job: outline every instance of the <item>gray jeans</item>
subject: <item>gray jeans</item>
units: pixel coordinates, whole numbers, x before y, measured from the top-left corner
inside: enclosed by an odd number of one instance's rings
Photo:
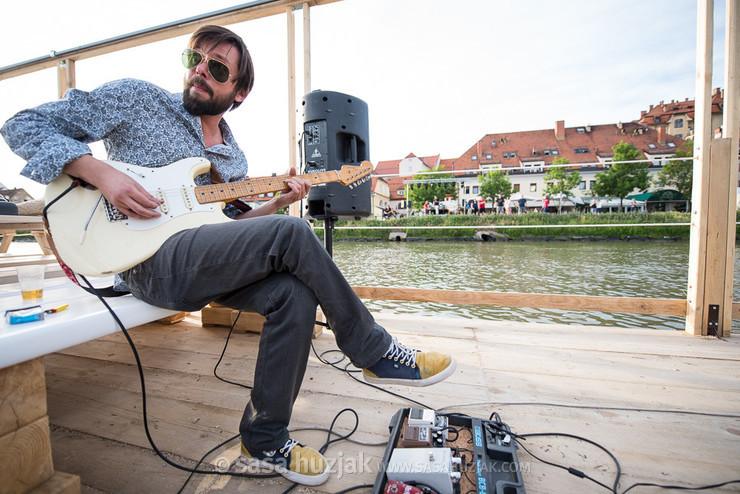
[[[316,236],[304,220],[281,214],[203,226],[177,233],[166,241],[155,255],[122,275],[134,296],[156,306],[182,311],[196,311],[213,301],[234,309],[257,312],[266,318],[261,336],[251,397],[239,426],[243,442],[252,451],[270,450],[283,445],[289,436],[287,430],[293,406],[304,375],[309,354],[317,304],[321,306],[340,348],[357,367],[368,367],[380,359],[390,345],[391,337],[373,318],[347,282]]]

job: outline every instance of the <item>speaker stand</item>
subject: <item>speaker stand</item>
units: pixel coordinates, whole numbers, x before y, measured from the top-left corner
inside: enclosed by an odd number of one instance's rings
[[[324,246],[330,256],[333,257],[333,234],[335,221],[339,218],[336,217],[326,217],[324,220]]]

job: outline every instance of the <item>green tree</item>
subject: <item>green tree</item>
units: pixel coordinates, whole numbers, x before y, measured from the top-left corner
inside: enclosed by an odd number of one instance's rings
[[[658,173],[654,180],[654,184],[658,187],[673,187],[686,197],[690,199],[692,194],[693,174],[693,159],[684,159],[682,160],[671,160],[666,163]],[[693,140],[687,140],[683,144],[674,154],[673,158],[693,158]]]
[[[613,163],[608,169],[595,175],[595,183],[592,189],[597,196],[620,197],[620,205],[619,210],[623,211],[623,199],[637,189],[643,192],[649,188],[650,182],[648,167],[648,163],[624,163],[627,161],[642,160],[642,154],[635,146],[621,141],[618,145],[611,147],[614,152]]]
[[[544,180],[546,184],[545,193],[551,197],[555,196],[559,196],[559,202],[558,213],[562,213],[562,205],[565,199],[573,196],[572,191],[581,181],[581,174],[577,171],[567,172],[564,167],[551,168],[545,175]],[[567,158],[558,158],[553,161],[553,165],[563,165],[571,163]]]
[[[421,209],[426,201],[433,202],[435,195],[440,200],[444,200],[447,195],[457,199],[457,187],[452,173],[431,173],[436,172],[444,171],[444,166],[440,165],[432,170],[415,174],[413,180],[425,181],[428,180],[431,182],[411,184],[409,188],[409,195],[408,199],[415,209]],[[448,181],[441,179],[450,179]]]
[[[513,190],[513,186],[506,175],[500,171],[496,170],[491,170],[481,179],[480,192],[481,196],[485,199],[493,199],[500,195],[505,199],[511,196]]]

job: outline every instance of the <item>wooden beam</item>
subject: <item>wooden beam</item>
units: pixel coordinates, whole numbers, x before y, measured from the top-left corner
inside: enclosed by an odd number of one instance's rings
[[[255,1],[237,6],[181,20],[144,30],[135,32],[79,47],[57,52],[31,60],[0,68],[0,80],[6,79],[30,73],[47,68],[55,67],[59,60],[68,59],[77,61],[180,36],[188,35],[204,24],[229,25],[269,16],[283,14],[287,8],[306,3],[312,6],[317,6],[332,3],[341,0],[282,0]]]
[[[726,252],[729,232],[734,238],[735,230],[735,206],[732,207],[732,223],[728,224],[728,200],[733,183],[729,178],[733,171],[730,148],[731,138],[713,139],[710,144],[709,183],[707,210],[707,221],[704,299],[702,327],[702,334],[706,334],[711,330],[711,334],[723,335],[725,328],[729,337],[730,328],[723,325],[725,311],[727,311],[727,319],[731,322],[731,313],[732,293],[726,291],[726,276],[733,277],[732,265],[728,266]],[[718,313],[710,310],[710,306],[718,306]],[[709,317],[716,319],[710,323]],[[732,286],[731,278],[728,285]]]
[[[59,60],[57,64],[58,94],[58,98],[62,98],[68,89],[76,87],[75,61],[72,59],[66,58],[68,59]]]
[[[286,8],[287,32],[287,39],[288,95],[288,149],[289,153],[288,158],[288,166],[295,166],[298,170],[297,155],[296,103],[296,63],[295,59],[296,53],[296,41],[294,7],[291,6]],[[290,204],[289,209],[290,216],[300,216],[300,209],[301,201]]]
[[[691,334],[706,335],[708,330],[703,324],[706,319],[704,312],[705,307],[706,249],[709,189],[709,168],[711,133],[711,100],[713,25],[713,0],[697,0],[697,53],[694,143],[694,156],[689,266],[687,291],[688,309],[686,316],[686,331]]]
[[[303,60],[304,78],[304,95],[311,92],[311,36],[310,9],[309,4],[307,1],[303,6],[303,52],[304,56]]]
[[[640,314],[657,314],[685,317],[687,309],[687,301],[682,299],[658,299],[565,295],[459,291],[455,290],[439,290],[373,287],[352,287],[356,294],[362,299],[375,300],[395,300],[443,303],[462,305],[482,305],[587,311],[618,312]]]
[[[732,298],[735,249],[735,222],[737,206],[737,188],[740,184],[738,180],[738,152],[740,132],[740,79],[738,75],[740,48],[740,36],[738,36],[738,25],[740,21],[740,10],[736,1],[726,1],[725,57],[725,90],[723,106],[723,137],[730,139],[730,161],[727,171],[727,180],[730,185],[727,208],[727,222],[728,228],[726,254],[725,294],[729,295],[723,307],[721,324],[723,329],[723,336],[730,336],[731,332],[732,311],[731,302]]]

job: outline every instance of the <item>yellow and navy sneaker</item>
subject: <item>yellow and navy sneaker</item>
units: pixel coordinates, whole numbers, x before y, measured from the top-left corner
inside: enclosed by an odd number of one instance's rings
[[[277,450],[252,453],[242,443],[241,452],[247,462],[270,471],[275,471],[290,481],[300,484],[311,486],[317,486],[327,481],[330,471],[327,461],[317,450],[303,445],[290,438],[281,449]]]
[[[434,352],[425,352],[408,348],[397,341],[394,337],[388,351],[378,362],[363,370],[363,377],[367,382],[375,384],[396,384],[412,386],[427,386],[444,380],[454,372],[456,365],[455,359],[451,356]]]

